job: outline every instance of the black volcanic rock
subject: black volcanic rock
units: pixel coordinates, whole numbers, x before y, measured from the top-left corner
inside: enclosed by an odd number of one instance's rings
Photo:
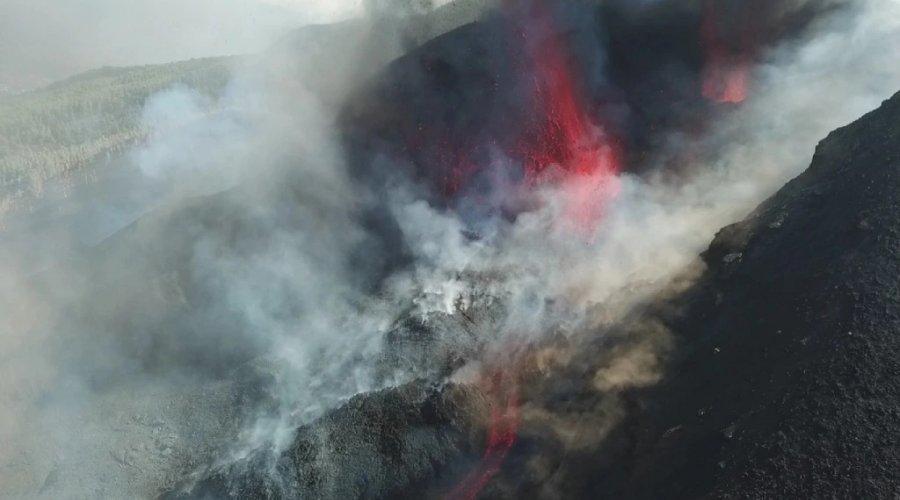
[[[267,449],[257,450],[247,457],[197,474],[180,488],[160,496],[161,500],[196,499],[238,499],[261,500],[308,498],[379,498],[420,497],[428,491],[428,486],[456,463],[472,462],[476,459],[483,445],[487,403],[479,391],[473,387],[452,385],[436,387],[418,381],[399,388],[358,396],[310,425],[298,429],[289,447],[279,456]]]
[[[497,476],[481,493],[479,498],[890,498],[900,493],[896,472],[900,459],[900,303],[900,120],[900,93],[875,112],[833,133],[818,146],[811,167],[764,203],[744,221],[722,229],[703,256],[706,270],[691,287],[636,312],[618,333],[580,351],[556,375],[522,391],[523,422],[519,437]],[[474,464],[484,445],[485,417],[489,404],[476,388],[449,385],[442,390],[421,383],[362,396],[298,431],[287,452],[277,457],[261,449],[245,460],[201,472],[181,491],[162,498],[420,498],[448,491]],[[595,373],[640,343],[674,343],[659,352],[668,353],[662,381],[646,388],[596,389]],[[574,448],[553,437],[568,434]],[[395,341],[403,345],[403,330]]]
[[[804,33],[809,24],[837,8],[839,2],[816,0],[786,3],[780,0],[724,1],[715,9],[710,2],[659,1],[655,2],[572,0],[530,0],[502,3],[506,7],[487,11],[480,19],[431,39],[395,60],[359,87],[343,108],[339,122],[355,173],[371,185],[394,182],[398,173],[425,187],[423,195],[436,204],[453,205],[454,197],[470,195],[490,200],[493,191],[523,178],[530,148],[545,139],[549,107],[540,101],[554,94],[541,86],[541,71],[547,63],[528,46],[559,43],[561,64],[570,74],[556,77],[570,79],[579,109],[622,148],[628,170],[642,172],[657,164],[657,157],[674,154],[667,149],[673,132],[695,137],[729,106],[709,101],[702,92],[710,41],[703,36],[707,23],[716,27],[725,52],[753,40],[750,59]],[[493,186],[500,169],[501,187]],[[553,143],[553,150],[569,145]],[[560,125],[549,120],[551,129]]]
[[[900,93],[860,120],[834,132],[818,146],[811,167],[763,204],[747,219],[722,230],[702,257],[709,268],[696,284],[676,298],[651,306],[651,313],[669,329],[676,343],[662,382],[651,389],[633,390],[623,396],[626,415],[601,446],[549,458],[556,463],[551,477],[524,474],[524,465],[537,458],[548,460],[540,440],[520,444],[495,485],[484,492],[483,498],[520,496],[552,481],[552,494],[565,498],[896,498],[900,493],[900,331]],[[579,362],[590,367],[596,352],[587,354]],[[574,411],[571,404],[562,404],[557,412]],[[556,385],[562,388],[572,380],[559,380]]]

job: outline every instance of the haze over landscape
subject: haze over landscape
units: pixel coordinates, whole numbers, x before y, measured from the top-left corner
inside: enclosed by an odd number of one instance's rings
[[[241,54],[260,51],[292,29],[303,25],[334,22],[360,16],[374,8],[364,0],[163,0],[150,2],[143,0],[1,0],[0,5],[4,15],[0,19],[0,88],[10,91],[28,90],[80,72],[104,66],[127,66],[162,63],[202,57]]]
[[[900,494],[900,382],[900,252],[900,65],[900,0],[0,0],[0,497],[28,499],[561,498],[892,498]]]

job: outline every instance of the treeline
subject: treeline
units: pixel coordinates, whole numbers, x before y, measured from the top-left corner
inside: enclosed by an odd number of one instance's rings
[[[99,156],[125,147],[146,134],[141,123],[142,109],[148,97],[161,90],[177,85],[184,85],[209,96],[212,103],[221,95],[230,79],[235,58],[222,57],[191,60],[168,64],[123,68],[102,68],[84,73],[45,88],[0,99],[0,186],[20,185],[36,191],[45,181],[85,165]]]

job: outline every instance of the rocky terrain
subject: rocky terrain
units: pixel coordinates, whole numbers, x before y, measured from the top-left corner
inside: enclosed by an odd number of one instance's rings
[[[898,460],[890,430],[897,424],[893,333],[898,316],[894,279],[897,269],[896,187],[900,146],[899,95],[859,121],[833,133],[819,145],[809,169],[760,206],[747,220],[722,229],[697,264],[662,294],[641,305],[613,329],[526,348],[512,370],[521,393],[519,434],[495,477],[462,495],[489,498],[729,498],[853,496],[888,497],[898,494],[891,471]],[[432,398],[407,397],[424,389],[420,383],[356,397],[346,406],[299,430],[288,452],[275,458],[265,449],[237,464],[200,469],[173,494],[177,498],[231,497],[278,498],[339,494],[344,498],[453,496],[480,460],[470,435],[485,432],[484,409],[466,417],[455,413],[463,407],[442,395],[459,388],[432,389]],[[495,65],[496,30],[474,23],[431,41],[409,56],[394,62],[369,91],[379,98],[353,100],[342,117],[353,165],[365,165],[374,150],[407,157],[412,178],[425,178],[440,206],[442,176],[421,169],[473,148],[471,141],[487,135],[502,145],[510,123],[516,123],[515,101],[501,90],[516,83],[517,74]],[[661,121],[683,119],[695,125],[710,113],[684,89],[664,87],[629,95],[630,105],[646,111],[633,120]],[[386,340],[409,350],[402,338],[467,337],[469,322],[480,324],[482,312],[461,311],[431,323],[400,322]],[[392,358],[387,365],[448,367],[421,374],[437,381],[474,352],[437,350],[427,342]],[[372,435],[356,435],[352,429],[379,428],[392,418],[391,445],[372,446]],[[654,82],[652,68],[630,67],[622,61],[618,79]],[[364,449],[370,463],[383,464],[381,455],[391,456],[395,473],[382,476],[380,465],[365,473],[355,452]],[[424,415],[433,398],[443,402],[439,413],[456,415],[436,427]],[[691,44],[669,47],[671,60],[696,62]],[[343,425],[352,442],[340,442],[310,440],[309,435],[331,436]],[[644,148],[657,140],[650,133],[629,138]],[[385,177],[377,170],[354,172],[367,181]],[[652,100],[659,92],[675,98],[664,106]],[[624,43],[633,33],[625,29],[613,43]],[[619,127],[646,130],[640,124],[619,123]],[[421,446],[437,438],[448,446]],[[346,478],[339,491],[331,478]],[[479,389],[469,385],[462,393],[478,394]]]
[[[389,498],[422,496],[428,492],[428,480],[458,469],[460,463],[474,463],[484,445],[488,406],[478,388],[459,386],[431,387],[421,382],[398,388],[356,397],[310,426],[299,429],[289,448],[278,459],[267,449],[246,458],[209,471],[195,484],[189,479],[181,489],[159,498],[167,500],[198,498],[237,498],[259,500],[294,498]]]
[[[426,42],[430,37],[481,13],[475,1],[450,4],[451,21],[421,19],[421,32],[402,33],[406,46],[392,48],[394,32],[343,37],[344,24],[298,31],[262,57],[288,97],[279,114],[302,116],[240,159],[254,167],[248,181],[151,205],[124,189],[131,180],[95,184],[110,200],[85,190],[87,200],[38,204],[32,217],[10,222],[0,249],[0,297],[10,300],[0,332],[10,339],[1,355],[0,424],[0,495],[25,498],[114,498],[120,494],[160,500],[334,498],[692,498],[894,497],[900,495],[896,479],[900,385],[896,385],[900,297],[897,293],[900,185],[900,96],[820,142],[809,168],[743,220],[721,230],[703,254],[671,281],[672,265],[642,294],[592,303],[584,318],[525,339],[503,336],[512,316],[498,280],[533,271],[513,258],[481,273],[428,267],[442,245],[471,249],[488,240],[469,222],[501,216],[510,226],[534,213],[532,201],[471,208],[508,184],[485,185],[498,150],[516,159],[502,166],[565,167],[564,162],[602,149],[541,112],[578,104],[575,88],[589,94],[584,108],[611,119],[603,125],[627,147],[622,178],[631,183],[663,173],[677,178],[691,161],[655,162],[671,148],[686,146],[686,156],[721,153],[700,148],[708,128],[733,126],[741,107],[702,96],[705,55],[699,3],[658,27],[647,20],[687,4],[661,1],[643,18],[625,2],[603,3],[616,27],[602,43],[611,60],[594,59],[596,25],[566,2],[554,4],[583,75],[549,88],[549,107],[528,108],[523,85],[542,70],[519,66],[543,53],[558,70],[557,51],[531,53],[499,35],[506,23],[497,13]],[[765,1],[760,23],[773,18],[771,45],[797,39],[826,2],[797,2],[808,7],[782,18],[777,1]],[[337,139],[318,137],[293,76],[313,72],[306,84],[325,103],[339,108]],[[331,48],[368,43],[373,50],[331,63]],[[646,64],[632,64],[636,42],[656,32]],[[538,295],[528,306],[563,309],[570,298]],[[118,218],[99,230],[93,214],[118,205]],[[384,67],[385,57],[421,44],[420,48]],[[460,159],[471,162],[472,177],[457,177]],[[47,184],[62,199],[71,196],[66,185]],[[53,260],[29,248],[40,240]],[[721,221],[702,230],[704,245]],[[608,61],[608,78],[592,79]],[[410,232],[408,212],[422,216]]]
[[[665,498],[892,497],[900,492],[896,477],[900,388],[892,378],[900,371],[897,334],[900,318],[896,277],[900,271],[900,219],[896,218],[900,194],[900,93],[876,111],[828,136],[818,147],[810,167],[741,222],[722,229],[702,257],[703,273],[690,287],[637,309],[629,320],[598,342],[579,345],[566,364],[538,377],[525,376],[523,427],[498,477],[479,494],[484,498]],[[367,476],[365,487],[347,485],[346,498],[415,496],[425,492],[415,483],[428,480],[446,485],[454,458],[473,452],[467,439],[426,451],[401,437],[394,452],[382,447],[376,454],[399,453],[395,474]],[[383,418],[394,414],[390,434],[418,429],[430,403],[410,403],[396,416],[399,395],[418,390],[413,387],[362,396],[313,426],[328,436],[342,419],[359,419],[345,429],[385,425]],[[652,354],[664,367],[662,380],[638,389],[598,383],[598,377],[628,346],[663,336],[668,347]],[[344,448],[337,440],[312,446],[331,452],[330,477],[358,478],[356,456],[376,435],[362,434]],[[234,488],[213,490],[228,497],[290,498],[238,474]],[[476,417],[438,424],[438,434],[480,428]],[[297,452],[289,452],[279,463],[289,477],[314,473],[297,465]],[[581,435],[565,441],[550,426],[568,425]],[[300,430],[292,448],[309,450],[309,429]],[[222,481],[220,474],[201,482],[201,492]]]
[[[559,482],[571,496],[633,498],[827,498],[891,498],[900,492],[895,472],[900,459],[897,446],[900,411],[900,387],[897,383],[900,313],[897,290],[900,261],[900,194],[900,95],[896,95],[876,111],[831,134],[818,147],[809,169],[760,206],[747,220],[722,229],[702,258],[709,268],[694,286],[666,304],[665,323],[677,344],[660,385],[634,394],[633,408],[610,445],[562,460],[559,467],[569,480]]]

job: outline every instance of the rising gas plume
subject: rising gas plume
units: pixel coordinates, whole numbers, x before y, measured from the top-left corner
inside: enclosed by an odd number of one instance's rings
[[[22,275],[14,257],[0,263],[4,349],[0,446],[1,480],[12,496],[44,498],[150,497],[261,452],[276,456],[289,447],[297,429],[361,394],[423,378],[471,384],[484,396],[488,409],[487,448],[446,494],[453,498],[475,498],[497,473],[521,429],[538,414],[519,384],[542,359],[564,364],[566,353],[551,344],[586,345],[689,267],[718,228],[738,218],[807,165],[817,140],[900,88],[900,73],[891,59],[900,47],[900,6],[894,1],[580,1],[524,0],[477,6],[458,28],[418,45],[404,36],[421,11],[397,21],[378,16],[297,38],[306,50],[277,49],[239,64],[225,96],[210,113],[190,88],[168,89],[147,101],[143,115],[155,134],[127,154],[134,167],[168,187],[145,216],[88,251],[41,273]],[[656,382],[656,361],[668,347],[663,331],[654,341],[605,355],[615,358],[595,379],[598,392]],[[610,407],[597,432],[621,413]],[[409,328],[443,321],[447,328]],[[289,497],[291,485],[275,480]]]

